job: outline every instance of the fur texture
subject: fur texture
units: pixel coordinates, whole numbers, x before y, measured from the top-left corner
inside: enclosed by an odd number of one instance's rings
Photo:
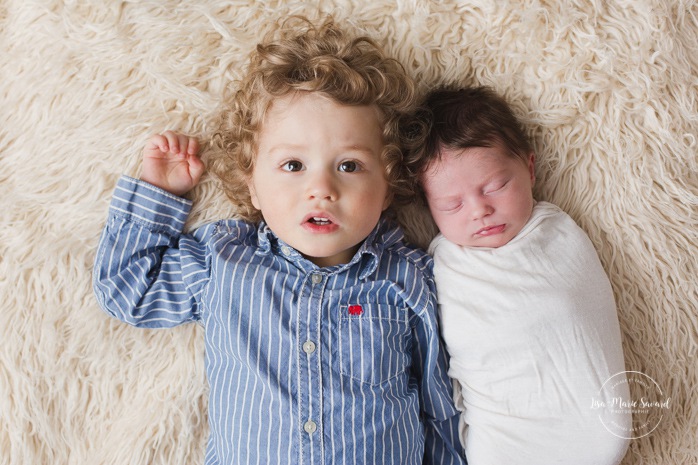
[[[247,56],[272,20],[291,14],[333,13],[345,24],[358,24],[400,60],[424,89],[442,82],[490,85],[506,95],[528,127],[537,151],[537,199],[555,202],[572,216],[590,236],[612,281],[622,327],[627,369],[640,371],[654,378],[672,404],[656,430],[633,442],[623,464],[693,464],[698,462],[698,314],[698,214],[698,6],[691,0],[563,1],[525,0],[520,2],[399,0],[316,0],[302,4],[268,0],[180,2],[174,0],[85,2],[73,0],[4,0],[0,10],[0,303],[0,464],[202,464],[207,430],[202,334],[195,324],[168,331],[139,331],[110,319],[98,309],[91,290],[91,267],[113,187],[120,173],[137,175],[142,146],[151,133],[170,128],[194,134],[205,134],[227,83],[240,76]],[[214,179],[206,178],[193,194],[197,203],[189,227],[234,214]],[[412,238],[424,246],[435,232],[423,211],[414,206],[400,215]]]

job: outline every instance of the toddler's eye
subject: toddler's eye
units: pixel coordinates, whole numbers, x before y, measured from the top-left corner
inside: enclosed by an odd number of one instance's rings
[[[342,172],[343,172],[351,173],[356,171],[360,168],[359,167],[357,163],[353,161],[344,161],[339,165],[338,170]]]
[[[303,167],[302,163],[296,160],[286,161],[282,166],[282,169],[285,171],[292,172],[301,171]]]

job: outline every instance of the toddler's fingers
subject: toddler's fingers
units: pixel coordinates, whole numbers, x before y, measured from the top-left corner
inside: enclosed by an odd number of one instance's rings
[[[180,153],[180,135],[172,131],[167,130],[163,135],[166,139],[169,150],[163,150],[164,152],[168,152],[176,154]]]
[[[188,158],[190,175],[195,184],[199,184],[198,183],[205,170],[205,166],[198,156],[194,155],[190,155]]]
[[[198,139],[197,139],[193,137],[189,137],[188,139],[187,154],[191,155],[195,155],[198,154],[200,148],[199,144]]]
[[[167,139],[162,135],[156,134],[151,137],[147,143],[145,148],[150,151],[159,150],[160,152],[167,153],[169,150]]]
[[[181,157],[185,157],[188,152],[189,137],[185,135],[181,134],[177,134],[178,142],[178,151],[175,153]]]

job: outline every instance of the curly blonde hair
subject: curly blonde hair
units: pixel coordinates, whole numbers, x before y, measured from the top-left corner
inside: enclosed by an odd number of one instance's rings
[[[308,18],[294,16],[280,22],[252,52],[246,73],[216,121],[216,129],[212,142],[218,153],[212,157],[210,169],[222,182],[225,193],[235,205],[241,218],[255,223],[262,219],[261,212],[252,205],[247,183],[254,169],[259,133],[266,114],[274,100],[294,92],[319,92],[339,103],[349,105],[374,105],[381,111],[384,146],[382,157],[394,204],[404,202],[412,196],[412,188],[404,167],[400,139],[399,122],[412,110],[415,98],[415,86],[400,63],[386,56],[382,49],[371,39],[365,36],[353,37],[343,31],[330,16],[316,26]]]

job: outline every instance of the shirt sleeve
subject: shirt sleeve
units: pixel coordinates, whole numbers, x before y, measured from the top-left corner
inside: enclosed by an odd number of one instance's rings
[[[427,278],[428,288],[427,297],[413,327],[417,343],[413,349],[413,369],[422,386],[420,391],[425,430],[425,441],[424,464],[453,465],[466,463],[465,456],[458,434],[459,413],[454,406],[452,398],[452,384],[448,376],[447,359],[446,351],[439,335],[438,324],[436,316],[436,301],[435,286],[432,279]]]
[[[425,415],[425,449],[424,464],[466,464],[465,454],[459,438],[459,421],[460,417],[458,411],[449,411],[452,406],[450,396],[447,396],[449,407],[444,418],[432,417],[429,414]],[[451,384],[446,375],[446,381],[449,387],[445,389],[450,393],[451,389]],[[440,343],[440,354],[444,354],[444,349]],[[444,364],[441,372],[446,373],[445,364]],[[441,379],[441,375],[435,374],[435,378]]]
[[[199,319],[201,307],[200,295],[208,278],[208,257],[205,238],[210,232],[211,227],[205,227],[190,236],[181,235],[193,202],[175,196],[144,182],[124,176],[119,180],[110,205],[108,219],[99,244],[93,274],[93,289],[100,305],[109,315],[134,326],[152,328],[170,327]]]

